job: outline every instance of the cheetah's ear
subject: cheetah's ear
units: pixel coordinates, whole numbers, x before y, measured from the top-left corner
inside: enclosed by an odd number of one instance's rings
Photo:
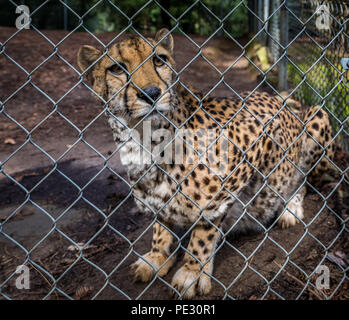
[[[157,42],[161,41],[160,44],[172,54],[173,54],[174,43],[173,38],[168,29],[164,28],[158,31],[155,36],[155,41]]]
[[[84,45],[79,49],[78,56],[78,64],[81,70],[84,71],[94,62],[101,56],[102,52],[92,46]]]

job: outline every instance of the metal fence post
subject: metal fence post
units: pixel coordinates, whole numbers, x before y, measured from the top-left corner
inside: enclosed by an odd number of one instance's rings
[[[64,6],[64,30],[68,30],[68,10],[66,6]],[[64,3],[67,4],[67,2],[68,1],[64,0]]]
[[[255,16],[250,12],[248,12],[248,17],[249,29],[249,33],[255,33],[257,28],[256,29],[257,20]],[[256,12],[256,8],[257,4],[255,0],[248,0],[248,5],[247,3],[248,9],[249,7],[252,12]]]
[[[287,76],[287,69],[288,65],[287,56],[287,49],[289,38],[289,26],[288,19],[287,0],[285,0],[283,5],[281,9],[280,20],[280,42],[283,47],[282,58],[280,62],[278,70],[278,74],[279,90],[282,91],[287,91],[288,89]]]

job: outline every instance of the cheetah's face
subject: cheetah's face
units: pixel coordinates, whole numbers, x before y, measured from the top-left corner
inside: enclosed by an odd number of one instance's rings
[[[92,46],[83,46],[80,50],[78,56],[78,63],[82,71],[87,70],[87,76],[95,92],[106,101],[109,101],[110,110],[118,117],[121,117],[128,122],[140,119],[144,117],[148,118],[161,117],[157,110],[164,114],[168,113],[173,107],[174,91],[171,86],[174,76],[174,61],[172,56],[173,50],[173,39],[171,35],[166,36],[169,31],[163,28],[156,34],[155,39],[148,39],[149,43],[139,37],[131,36],[119,41],[109,48],[107,56]],[[157,46],[155,45],[162,40]]]

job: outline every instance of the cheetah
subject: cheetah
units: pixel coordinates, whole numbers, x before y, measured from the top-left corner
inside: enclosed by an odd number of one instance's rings
[[[82,46],[78,53],[78,65],[86,76],[94,94],[104,107],[123,164],[127,169],[135,201],[141,210],[152,215],[154,219],[151,250],[138,259],[130,268],[138,281],[148,282],[155,276],[164,277],[175,263],[179,239],[174,232],[174,226],[189,228],[190,238],[184,256],[183,264],[175,273],[172,280],[173,291],[182,298],[192,298],[210,293],[215,249],[218,243],[230,234],[253,231],[264,231],[272,222],[286,228],[303,221],[303,202],[307,178],[310,174],[319,175],[328,168],[334,151],[328,115],[319,107],[312,107],[303,112],[294,112],[275,97],[263,92],[256,91],[243,94],[235,98],[205,98],[199,93],[183,84],[176,73],[173,55],[174,43],[173,37],[167,29],[160,29],[153,38],[144,38],[133,35],[120,36],[104,53],[91,46]]]

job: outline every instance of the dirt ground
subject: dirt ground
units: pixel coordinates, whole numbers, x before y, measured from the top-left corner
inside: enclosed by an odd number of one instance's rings
[[[149,284],[135,283],[129,273],[129,265],[150,248],[152,219],[139,212],[130,196],[125,169],[121,166],[106,119],[87,88],[78,83],[80,79],[77,72],[76,55],[79,47],[84,44],[100,46],[88,33],[74,33],[67,37],[67,31],[42,31],[50,42],[33,30],[23,30],[7,42],[17,29],[0,28],[0,42],[5,44],[5,50],[0,52],[0,100],[5,104],[0,109],[0,162],[2,171],[0,177],[0,229],[19,243],[20,247],[0,232],[0,300],[8,297],[16,299],[89,299],[94,297],[98,299],[167,299],[171,298],[169,286],[174,272],[180,265],[180,259],[165,279],[156,279]],[[274,226],[269,233],[225,239],[218,248],[215,263],[213,289],[205,299],[235,298],[240,299],[321,299],[321,292],[314,287],[317,275],[313,271],[320,265],[326,265],[330,271],[330,288],[322,292],[334,299],[349,299],[348,279],[344,270],[348,268],[349,259],[348,230],[349,195],[348,178],[328,177],[327,181],[306,196],[304,223],[286,230]],[[214,87],[220,77],[216,70],[201,57],[190,63],[199,51],[186,37],[175,36],[175,53],[177,72],[186,67],[181,74],[182,81],[206,93]],[[202,52],[221,72],[241,55],[241,49],[232,42],[215,37],[206,44]],[[248,61],[243,57],[224,76],[225,82],[237,92],[254,89],[259,83],[248,70]],[[25,263],[30,269],[30,290],[20,290],[15,287],[15,267]],[[343,170],[349,167],[349,155],[338,147],[336,155],[336,164]],[[210,95],[215,96],[232,96],[231,90],[221,83]],[[114,34],[99,34],[98,38],[106,45],[114,38]],[[88,246],[81,252],[76,250],[69,239]],[[200,44],[205,38],[193,35],[192,40]],[[110,157],[107,169],[103,157]],[[30,251],[28,263],[26,250]],[[177,230],[180,236],[184,230]]]

